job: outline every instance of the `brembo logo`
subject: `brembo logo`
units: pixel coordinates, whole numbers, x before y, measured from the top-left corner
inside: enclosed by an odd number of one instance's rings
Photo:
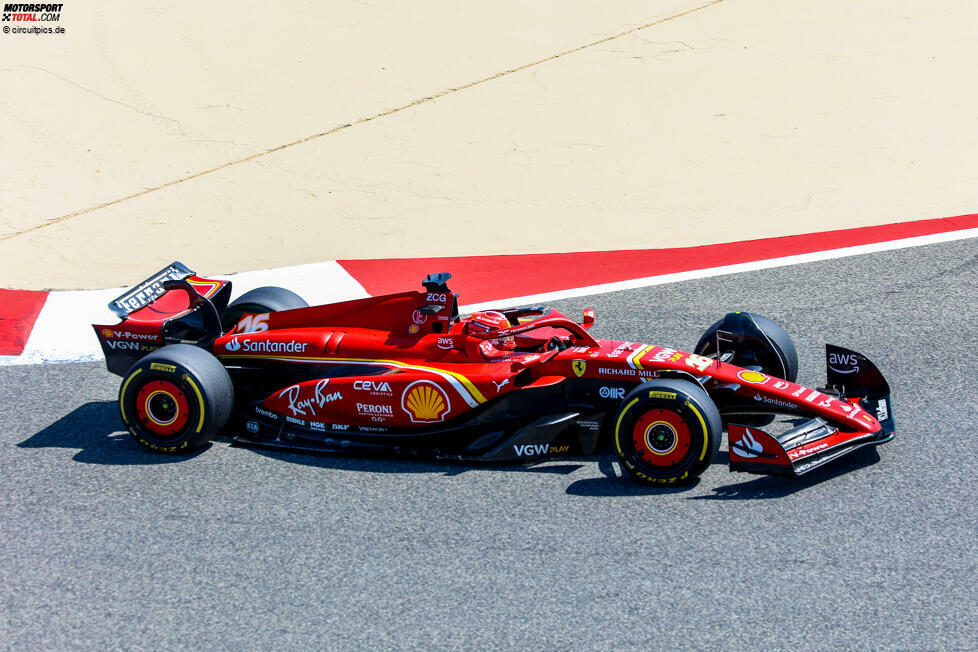
[[[837,373],[844,374],[849,374],[859,372],[859,358],[854,354],[848,354],[830,353],[828,363],[831,370]]]
[[[286,342],[246,340],[242,342],[237,339],[233,339],[225,344],[226,351],[235,352],[242,350],[248,353],[304,353],[308,345],[305,343],[292,341]]]

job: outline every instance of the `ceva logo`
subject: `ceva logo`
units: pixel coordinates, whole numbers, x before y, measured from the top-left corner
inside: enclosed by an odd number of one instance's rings
[[[359,381],[354,381],[353,386],[355,390],[376,392],[379,393],[391,393],[392,391],[390,384],[385,381],[367,381],[357,380]]]

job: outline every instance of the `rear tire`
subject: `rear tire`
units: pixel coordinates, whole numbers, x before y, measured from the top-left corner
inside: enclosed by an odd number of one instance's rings
[[[708,468],[717,454],[722,434],[722,426],[718,409],[704,389],[696,383],[677,379],[657,379],[639,385],[624,398],[614,418],[613,438],[623,469],[633,477],[647,484],[660,485],[679,484],[691,482]]]
[[[221,363],[207,351],[188,344],[176,344],[166,346],[147,355],[135,363],[124,376],[119,395],[119,403],[121,415],[132,437],[143,446],[161,453],[186,453],[204,445],[223,428],[230,416],[233,404],[233,388],[229,375]]]
[[[291,291],[281,287],[267,286],[253,289],[245,293],[232,302],[225,311],[222,317],[222,324],[225,334],[236,328],[243,315],[247,314],[268,313],[300,308],[308,307],[308,303],[303,298]]]

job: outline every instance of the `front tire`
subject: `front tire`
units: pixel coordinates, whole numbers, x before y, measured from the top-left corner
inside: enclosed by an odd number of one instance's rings
[[[221,363],[207,351],[191,345],[175,344],[158,349],[137,361],[126,374],[119,393],[120,412],[130,434],[140,444],[154,451],[165,453],[186,453],[204,445],[223,428],[230,416],[233,403],[233,387],[227,372]]]
[[[794,382],[797,378],[799,367],[797,352],[793,341],[784,329],[774,321],[760,315],[748,312],[736,312],[728,314],[705,331],[694,348],[694,353],[708,357],[717,356],[716,343],[717,330],[731,334],[736,352],[730,363],[743,367],[759,368],[763,373]]]
[[[708,468],[717,454],[722,434],[722,426],[718,410],[704,389],[694,382],[676,379],[657,379],[639,385],[624,398],[615,416],[613,426],[613,438],[623,469],[636,479],[647,484],[664,485],[691,482]]]
[[[730,361],[734,365],[750,368],[772,376],[793,382],[797,379],[799,367],[797,352],[793,341],[784,329],[774,321],[760,315],[748,312],[733,312],[716,322],[705,331],[694,348],[694,353],[708,357],[718,356],[717,345],[717,330],[727,333],[733,341],[723,342],[734,347],[735,354]],[[725,426],[731,421],[753,427],[764,427],[775,420],[775,415],[735,414],[725,414],[724,421]]]

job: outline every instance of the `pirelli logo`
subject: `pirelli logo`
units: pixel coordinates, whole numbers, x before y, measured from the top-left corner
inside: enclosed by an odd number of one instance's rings
[[[676,393],[660,391],[654,390],[649,392],[649,398],[654,398],[674,400],[678,397]]]

